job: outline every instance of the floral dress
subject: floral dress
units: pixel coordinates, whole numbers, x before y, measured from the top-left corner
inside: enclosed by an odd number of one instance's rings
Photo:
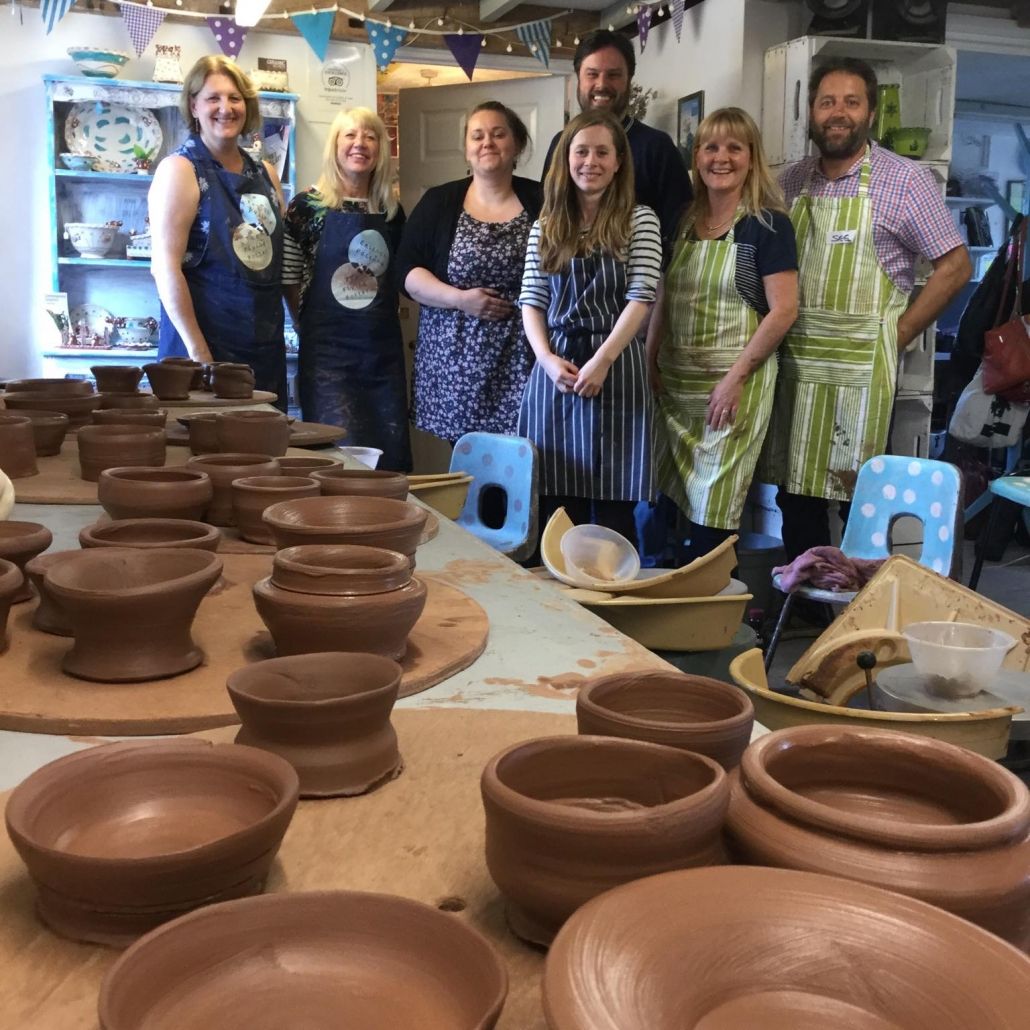
[[[414,361],[412,418],[417,427],[452,442],[470,430],[514,434],[521,402],[533,361],[517,307],[509,319],[494,321],[480,319],[458,310],[422,306]],[[531,219],[525,210],[509,222],[481,222],[462,211],[450,250],[447,273],[449,282],[458,289],[493,288],[513,303],[518,298]]]

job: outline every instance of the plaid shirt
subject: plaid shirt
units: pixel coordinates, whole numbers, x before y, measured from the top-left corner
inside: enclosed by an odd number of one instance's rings
[[[908,296],[915,284],[915,260],[920,255],[933,260],[964,244],[938,187],[929,169],[872,143],[870,193],[872,197],[874,246],[881,266],[895,285]],[[860,168],[864,157],[863,153],[845,175],[830,181],[820,170],[817,157],[806,158],[785,170],[780,180],[789,207],[800,194],[811,176],[809,192],[813,197],[851,197],[857,195]]]

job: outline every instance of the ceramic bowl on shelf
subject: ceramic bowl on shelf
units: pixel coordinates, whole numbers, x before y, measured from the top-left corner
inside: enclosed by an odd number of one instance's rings
[[[124,324],[118,326],[118,335],[120,342],[130,345],[139,346],[151,343],[155,332],[158,326],[156,319],[150,316],[141,316],[139,317],[124,317]]]
[[[111,224],[79,223],[69,222],[64,225],[64,235],[83,258],[98,259],[105,257],[113,244],[118,233],[118,226]]]
[[[904,127],[893,131],[890,140],[892,149],[898,154],[915,159],[921,159],[925,154],[928,146],[931,129],[922,127]]]
[[[85,45],[68,47],[67,52],[83,74],[90,77],[109,78],[115,78],[131,56],[126,52]]]
[[[59,156],[61,162],[66,169],[73,171],[93,171],[96,159],[95,155],[68,153],[61,153]]]

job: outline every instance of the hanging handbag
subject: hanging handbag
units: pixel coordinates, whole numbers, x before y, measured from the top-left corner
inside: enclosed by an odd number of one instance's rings
[[[993,396],[984,391],[982,369],[978,370],[963,391],[956,404],[948,429],[949,434],[957,440],[973,446],[998,449],[1010,447],[1020,442],[1030,409],[1030,404],[1013,403],[999,396]]]
[[[985,392],[997,395],[1014,402],[1030,402],[1030,329],[1023,317],[1022,305],[1023,283],[1023,257],[1026,239],[1026,226],[1025,221],[1014,239],[1007,270],[1003,296],[1007,294],[1011,276],[1014,276],[1015,288],[1012,310],[1008,321],[986,332],[983,362],[983,384]]]

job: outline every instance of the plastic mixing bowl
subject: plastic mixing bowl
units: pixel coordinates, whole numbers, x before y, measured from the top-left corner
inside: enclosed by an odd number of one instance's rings
[[[1007,653],[1016,643],[1013,637],[999,630],[963,622],[928,621],[910,624],[902,630],[917,670],[927,678],[927,688],[945,696],[956,697],[971,696],[987,688],[998,672]]]

